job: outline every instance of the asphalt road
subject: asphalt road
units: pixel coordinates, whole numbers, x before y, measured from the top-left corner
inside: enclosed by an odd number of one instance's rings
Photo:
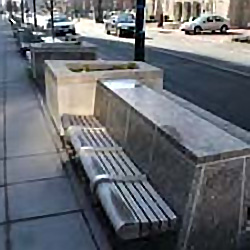
[[[218,57],[212,55],[212,53],[218,54],[218,45],[211,49],[211,57],[206,56],[195,53],[186,52],[184,47],[182,51],[171,49],[176,47],[177,42],[173,41],[173,47],[170,43],[166,49],[151,45],[146,47],[146,61],[164,70],[164,88],[169,91],[177,95],[222,118],[250,131],[250,67],[248,64],[250,60],[250,53],[249,55],[249,61],[245,61],[248,56],[246,53],[242,52],[243,63],[230,62],[230,58],[226,61],[219,60]],[[111,38],[104,37],[105,35],[99,35],[92,33],[85,33],[86,40],[98,46],[99,55],[102,59],[133,60],[133,45],[130,40],[127,44],[125,39],[120,40]],[[221,44],[221,53],[225,53],[225,50]],[[157,40],[153,38],[155,44],[157,44]]]

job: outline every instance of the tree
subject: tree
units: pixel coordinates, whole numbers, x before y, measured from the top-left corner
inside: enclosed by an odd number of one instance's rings
[[[94,7],[95,21],[98,23],[103,23],[103,13],[102,4],[102,0],[94,0]]]
[[[12,13],[13,8],[12,7],[12,1],[11,0],[7,0],[6,5],[6,10],[10,13]]]
[[[12,3],[12,8],[13,12],[17,13],[19,10],[18,5],[17,7],[17,2],[15,1],[13,2]]]

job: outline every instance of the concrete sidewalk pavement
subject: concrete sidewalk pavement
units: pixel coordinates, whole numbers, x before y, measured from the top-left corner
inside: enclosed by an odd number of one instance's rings
[[[16,46],[9,26],[5,20],[0,20],[0,27],[0,106],[0,250],[97,250],[106,242],[99,243],[91,229],[91,222],[86,219],[94,216],[89,209],[87,216],[80,203],[63,168],[62,156],[63,150],[51,126],[35,90],[32,86],[27,76],[27,66],[25,61],[18,55]]]

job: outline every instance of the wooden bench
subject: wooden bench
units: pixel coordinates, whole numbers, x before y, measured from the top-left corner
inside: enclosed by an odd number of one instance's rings
[[[117,145],[107,132],[105,128],[92,116],[77,116],[63,115],[62,122],[66,138],[72,145],[78,155],[84,170],[90,181],[91,189],[97,196],[102,206],[117,234],[123,239],[131,239],[138,238],[165,231],[174,229],[176,220],[176,216],[166,203],[153,188],[148,181],[145,175],[143,175],[125,153],[122,148]]]

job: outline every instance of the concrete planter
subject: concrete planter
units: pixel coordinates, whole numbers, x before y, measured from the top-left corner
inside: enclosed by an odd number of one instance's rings
[[[38,83],[43,93],[45,88],[44,75],[44,61],[47,60],[96,60],[96,46],[93,45],[86,42],[80,42],[82,43],[74,42],[52,42],[48,43],[43,43],[33,44],[30,46],[31,54],[31,64],[32,68],[33,76]]]
[[[93,115],[94,111],[96,84],[98,79],[108,79],[131,78],[139,80],[140,82],[157,91],[161,91],[163,87],[163,74],[162,70],[142,62],[138,62],[134,63],[121,61],[104,61],[98,60],[96,61],[78,61],[80,62],[72,61],[46,61],[45,73],[46,83],[46,101],[50,111],[56,124],[59,129],[61,128],[61,123],[60,119],[61,115],[65,113],[79,115]],[[124,67],[129,64],[135,66],[135,69],[119,69]],[[88,67],[89,72],[85,71]],[[82,70],[85,66],[85,70],[81,71]],[[113,69],[114,65],[116,69]]]
[[[230,129],[231,125],[227,123],[227,131],[194,113],[166,96],[157,93],[144,86],[133,86],[125,81],[115,84],[116,80],[111,81],[100,81],[97,85],[94,115],[107,130],[119,145],[123,147],[142,172],[147,174],[154,187],[176,213],[180,222],[178,246],[171,248],[180,250],[217,250],[221,249],[234,250],[238,249],[239,243],[244,245],[248,234],[250,189],[250,145],[240,138],[244,134],[244,138],[249,138],[249,133],[241,131],[239,136],[236,129]],[[249,244],[243,248],[249,249]]]

